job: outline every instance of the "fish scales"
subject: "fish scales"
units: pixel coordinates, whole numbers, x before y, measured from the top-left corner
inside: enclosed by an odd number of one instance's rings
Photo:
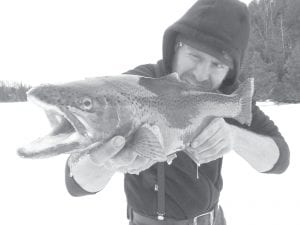
[[[132,85],[128,91],[128,93],[123,92],[123,94],[128,100],[129,104],[136,104],[138,109],[147,114],[156,111],[156,114],[163,115],[170,125],[168,126],[176,128],[184,129],[193,122],[189,119],[200,117],[198,116],[204,117],[204,115],[225,116],[230,117],[238,113],[240,109],[238,100],[236,96],[230,96],[212,93],[199,92],[192,94],[188,94],[188,91],[184,89],[170,95],[170,93],[165,94],[165,93],[159,96],[152,92],[150,88],[148,90],[151,94],[136,95],[137,92],[136,85]],[[128,87],[125,82],[121,85],[114,83],[115,88],[121,87],[120,89],[123,91],[122,85],[125,87],[125,92]],[[185,90],[186,94],[182,94]]]
[[[114,87],[122,91],[124,96],[130,100],[128,101],[138,103],[138,110],[143,110],[139,113],[142,119],[146,112],[147,118],[141,122],[147,122],[151,124],[160,124],[163,135],[167,140],[169,136],[178,136],[181,132],[180,140],[188,139],[195,128],[193,128],[192,124],[196,124],[202,120],[206,116],[226,116],[231,117],[237,114],[240,110],[238,99],[236,95],[230,96],[212,93],[196,92],[193,94],[188,94],[188,89],[181,88],[180,91],[172,92],[173,93],[168,92],[160,95],[157,95],[151,88],[147,88],[148,92],[135,85],[128,85],[123,81],[118,84],[118,81],[114,83]],[[169,123],[165,126],[163,126],[164,122],[160,121],[166,121]],[[144,90],[144,94],[140,93]],[[173,141],[174,140],[168,141],[166,143]],[[154,85],[150,87],[156,87]],[[170,129],[174,129],[171,132]],[[227,111],[223,109],[228,109]]]
[[[182,95],[181,97],[177,92],[175,96],[173,96],[169,93],[158,96],[157,93],[151,91],[151,89],[141,88],[142,86],[137,83],[126,82],[126,80],[119,81],[115,79],[113,83],[111,80],[110,84],[115,90],[119,90],[117,92],[126,98],[128,104],[135,105],[137,110],[139,111],[141,117],[144,118],[145,113],[148,119],[152,117],[152,121],[153,123],[157,122],[154,117],[156,116],[159,118],[162,114],[168,122],[170,120],[170,126],[175,125],[174,127],[183,128],[187,126],[187,123],[182,123],[174,124],[180,116],[185,117],[192,117],[191,112],[195,112],[196,107],[193,102],[186,102],[191,99],[182,99]],[[189,122],[184,118],[178,121],[184,121]],[[188,111],[184,109],[190,109]]]
[[[227,109],[232,110],[228,112],[228,116],[231,116],[235,113],[233,109],[239,110],[238,104],[238,100],[236,98],[218,94],[210,93],[198,92],[194,95],[189,94],[189,87],[182,85],[173,89],[169,90],[164,88],[163,92],[158,95],[157,87],[157,83],[162,84],[156,80],[152,79],[144,79],[144,82],[140,82],[138,83],[144,87],[148,90],[147,94],[142,95],[134,100],[140,102],[139,106],[147,107],[147,112],[155,109],[161,114],[166,116],[166,120],[176,127],[180,128],[184,128],[190,124],[188,118],[193,118],[208,111],[207,113],[220,112],[220,108]],[[132,91],[130,94],[134,95],[135,90],[134,90],[137,86],[135,85],[130,87]],[[182,92],[185,92],[187,96],[183,96]],[[217,105],[214,109],[213,105]],[[151,83],[149,85],[147,81]],[[123,84],[126,88],[126,84]],[[226,105],[230,104],[229,107]],[[149,91],[151,94],[150,96]]]

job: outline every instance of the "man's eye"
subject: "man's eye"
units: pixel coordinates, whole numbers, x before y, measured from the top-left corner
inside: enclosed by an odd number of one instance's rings
[[[219,69],[223,69],[227,66],[221,63],[216,62],[212,64]]]
[[[200,61],[202,61],[202,57],[196,54],[190,53],[189,55],[194,59]]]

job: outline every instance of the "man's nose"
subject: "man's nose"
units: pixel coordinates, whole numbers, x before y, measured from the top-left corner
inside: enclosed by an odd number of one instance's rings
[[[196,65],[193,71],[194,75],[196,76],[198,81],[202,81],[209,80],[210,78],[210,67],[208,63],[200,63]]]

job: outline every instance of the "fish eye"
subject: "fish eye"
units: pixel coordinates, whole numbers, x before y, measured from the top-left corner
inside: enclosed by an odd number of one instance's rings
[[[82,101],[83,105],[83,107],[85,110],[89,110],[92,109],[93,105],[92,99],[88,98],[84,98]]]

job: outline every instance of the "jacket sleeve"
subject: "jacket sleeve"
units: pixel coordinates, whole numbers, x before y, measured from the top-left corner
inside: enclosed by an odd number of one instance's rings
[[[289,160],[290,156],[289,148],[285,140],[279,131],[278,128],[270,118],[266,115],[264,113],[262,110],[260,110],[256,103],[253,103],[253,107],[252,111],[253,115],[252,122],[250,126],[242,125],[235,121],[230,119],[228,122],[237,126],[242,127],[258,134],[259,134],[271,137],[275,142],[277,145],[280,152],[279,159],[271,170],[264,172],[265,173],[271,173],[276,174],[283,173],[287,168],[289,164]]]

